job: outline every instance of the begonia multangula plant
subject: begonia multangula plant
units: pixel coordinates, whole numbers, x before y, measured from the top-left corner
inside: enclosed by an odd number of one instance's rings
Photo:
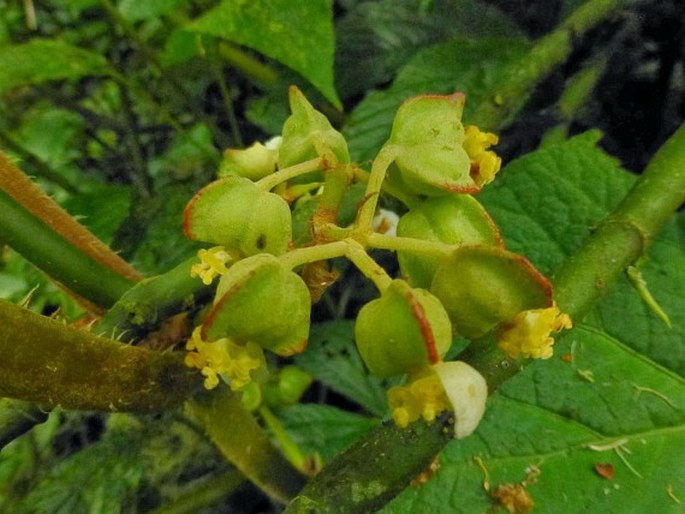
[[[369,173],[351,161],[345,140],[296,88],[290,88],[291,114],[278,141],[226,152],[219,179],[200,190],[184,209],[184,227],[187,237],[214,245],[201,251],[190,273],[208,285],[217,280],[213,305],[202,314],[187,346],[186,364],[201,371],[206,389],[214,389],[223,379],[234,391],[245,391],[252,400],[269,375],[265,350],[286,358],[307,350],[311,304],[332,281],[320,284],[320,275],[305,273],[310,266],[329,266],[332,259],[345,258],[376,286],[379,295],[359,310],[355,331],[357,349],[370,372],[380,377],[408,376],[406,382],[387,391],[394,421],[402,429],[420,418],[430,423],[443,412],[453,412],[455,437],[462,438],[474,431],[484,412],[487,395],[486,380],[466,362],[444,360],[456,335],[475,340],[490,336],[512,358],[550,358],[554,350],[552,334],[571,327],[571,319],[556,307],[551,284],[524,256],[508,251],[494,221],[474,196],[495,179],[501,160],[492,149],[498,136],[462,124],[464,94],[418,96],[405,101],[396,114],[390,137],[374,159]],[[339,212],[355,184],[364,184],[365,190],[352,223],[343,223]],[[398,253],[400,274],[394,279],[368,252],[380,249]],[[406,205],[398,222],[378,222],[385,214],[378,207],[386,195]],[[305,208],[310,213],[304,234],[294,234],[292,218]]]

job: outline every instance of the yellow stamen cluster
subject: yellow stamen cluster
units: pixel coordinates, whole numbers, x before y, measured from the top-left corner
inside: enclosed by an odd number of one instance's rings
[[[198,256],[201,262],[196,264],[191,267],[191,277],[200,277],[205,285],[210,285],[214,278],[219,275],[223,275],[227,270],[226,264],[232,260],[230,254],[225,250],[223,246],[218,246],[208,249],[199,249]]]
[[[404,428],[421,417],[428,422],[433,422],[439,413],[452,408],[439,377],[434,372],[426,376],[413,381],[406,386],[393,387],[387,393],[390,406],[393,410],[393,419],[400,428]]]
[[[513,320],[503,324],[496,335],[499,347],[507,353],[510,357],[515,358],[521,357],[547,359],[553,355],[554,338],[549,334],[573,327],[572,322],[568,315],[560,312],[557,305],[548,308],[523,311],[515,316]]]
[[[482,132],[477,126],[471,125],[465,128],[465,139],[463,143],[463,148],[467,153],[471,161],[471,175],[478,186],[482,186],[493,181],[501,166],[501,159],[495,152],[487,150],[489,147],[498,143],[498,138],[495,134],[487,132]]]
[[[187,366],[200,369],[203,376],[205,376],[204,387],[209,390],[215,388],[219,383],[220,375],[229,381],[232,390],[238,390],[251,382],[250,372],[257,369],[265,364],[265,358],[261,347],[255,343],[249,342],[243,346],[225,338],[210,342],[203,341],[200,334],[200,326],[194,330],[191,339],[186,343],[186,348],[189,352],[184,359]]]

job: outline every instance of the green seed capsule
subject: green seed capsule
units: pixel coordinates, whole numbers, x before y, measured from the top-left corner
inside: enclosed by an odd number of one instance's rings
[[[478,244],[502,247],[503,242],[497,226],[479,202],[470,195],[449,195],[451,196],[429,198],[416,208],[411,210],[400,218],[397,229],[398,236],[409,237],[430,241],[440,242],[452,245],[474,245]],[[437,256],[432,256],[416,252],[398,251],[398,259],[403,276],[407,277],[411,285],[417,287],[429,288],[436,270],[443,259]]]
[[[530,262],[521,256],[496,247],[474,246],[464,246],[459,248],[442,263],[435,272],[430,290],[442,303],[447,311],[454,326],[455,331],[468,338],[476,338],[481,337],[501,323],[512,319],[520,312],[530,309],[546,308],[552,306],[552,291],[550,282],[534,268]]]
[[[252,341],[282,356],[287,356],[302,352],[307,345],[310,321],[311,300],[308,288],[299,276],[283,266],[277,258],[268,254],[259,254],[236,262],[222,277],[218,286],[213,308],[206,317],[202,327],[202,339],[210,341],[225,337],[240,342]]]
[[[292,237],[292,224],[290,208],[285,200],[278,195],[261,190],[247,178],[234,176],[212,182],[196,194],[187,205],[184,212],[184,229],[186,236],[192,239],[213,243],[237,250],[247,256],[262,253],[277,255],[284,254]]]
[[[480,188],[470,176],[471,160],[463,146],[465,134],[461,119],[464,106],[464,94],[457,93],[449,96],[431,95],[424,95],[411,98],[401,105],[394,120],[391,135],[386,144],[394,146],[397,154],[394,164],[403,183],[415,193],[432,196],[440,196],[451,192],[470,193],[478,192]]]
[[[404,373],[422,366],[438,362],[446,353],[452,343],[452,330],[448,315],[438,299],[426,290],[412,288],[403,280],[394,280],[378,299],[371,301],[362,308],[358,316],[355,327],[356,344],[364,361],[371,372],[380,377],[387,377]]]

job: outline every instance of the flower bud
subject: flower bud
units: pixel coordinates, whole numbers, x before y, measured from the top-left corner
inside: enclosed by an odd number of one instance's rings
[[[247,178],[234,176],[212,182],[196,194],[187,205],[184,211],[184,230],[187,238],[218,244],[238,251],[244,255],[263,253],[278,255],[285,253],[292,235],[292,225],[290,208],[285,200],[279,196],[262,190]]]
[[[497,226],[479,202],[470,195],[452,195],[448,196],[428,198],[421,205],[402,216],[398,224],[397,231],[399,236],[439,242],[454,245],[474,245],[478,244],[502,247],[503,242]],[[406,251],[398,251],[398,259],[402,273],[412,286],[429,288],[436,270],[442,261],[441,257]]]
[[[452,339],[452,331],[448,316],[439,300],[427,291],[422,289],[411,288],[404,280],[394,280],[378,299],[371,301],[362,308],[357,318],[355,329],[356,342],[362,358],[371,372],[380,377],[387,377],[404,373],[424,365],[438,362],[445,354],[451,345]]]
[[[430,290],[442,303],[447,311],[454,326],[455,331],[470,339],[481,337],[501,323],[512,319],[521,311],[548,307],[552,306],[552,291],[550,282],[534,268],[530,262],[521,256],[496,247],[474,246],[464,246],[454,251],[436,270]]]
[[[218,177],[226,177],[235,175],[240,176],[256,181],[274,172],[276,168],[278,157],[278,149],[263,144],[258,142],[245,149],[236,149],[230,148],[225,151],[219,167]]]
[[[202,339],[210,341],[227,336],[239,342],[251,341],[282,356],[287,356],[302,352],[307,345],[309,329],[311,302],[308,288],[299,276],[285,267],[276,257],[268,254],[258,254],[237,262],[222,276],[217,289],[214,305],[202,325]]]
[[[465,137],[464,130],[461,120],[465,99],[464,94],[456,93],[448,96],[432,95],[416,96],[406,101],[400,106],[393,123],[391,135],[387,143],[395,146],[398,153],[394,163],[403,182],[415,193],[433,196],[440,196],[449,192],[472,193],[477,192],[481,189],[470,176],[471,160],[463,145]]]
[[[289,90],[289,100],[292,113],[285,123],[282,132],[283,140],[279,151],[278,164],[281,169],[318,157],[325,157],[332,162],[349,163],[350,159],[346,141],[342,134],[333,128],[327,118],[322,114],[314,109],[297,87],[291,86]]]
[[[476,369],[461,361],[443,362],[433,365],[433,370],[438,375],[455,414],[455,438],[460,439],[470,435],[477,427],[484,414],[488,394],[487,384],[483,376]]]

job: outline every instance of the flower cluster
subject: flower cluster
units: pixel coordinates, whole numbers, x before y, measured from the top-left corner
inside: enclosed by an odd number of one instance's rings
[[[264,349],[285,358],[304,351],[308,342],[311,308],[338,276],[333,259],[345,257],[376,285],[380,295],[360,308],[355,327],[355,342],[367,369],[381,378],[407,374],[407,384],[389,389],[388,398],[396,425],[404,427],[417,420],[434,421],[443,411],[453,412],[456,437],[465,437],[475,430],[484,413],[488,384],[476,369],[461,361],[444,361],[456,333],[472,341],[494,333],[500,348],[513,358],[550,358],[554,341],[550,334],[571,327],[571,320],[555,306],[551,284],[526,258],[507,250],[497,225],[474,196],[500,172],[501,158],[490,148],[499,142],[496,135],[462,123],[464,94],[419,96],[406,101],[397,112],[390,135],[367,172],[351,162],[346,140],[294,87],[290,92],[291,114],[280,138],[266,145],[255,144],[244,150],[226,150],[218,179],[198,192],[184,210],[184,231],[189,238],[216,245],[200,251],[191,272],[209,286],[219,276],[213,304],[206,311],[187,346],[186,364],[202,371],[207,389],[215,388],[222,379],[252,398],[252,407],[268,397]],[[397,251],[401,277],[393,279],[372,257],[371,248]],[[400,215],[377,207],[383,191],[407,205]]]

